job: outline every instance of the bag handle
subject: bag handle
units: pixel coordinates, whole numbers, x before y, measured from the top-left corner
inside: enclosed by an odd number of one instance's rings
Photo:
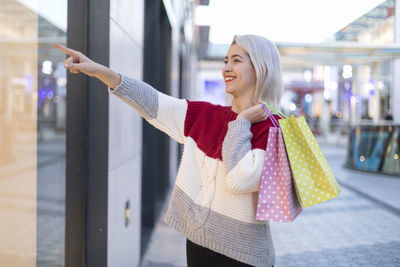
[[[260,102],[263,104],[278,115],[282,118],[285,119],[289,117],[287,116],[272,106],[267,104],[266,102]]]
[[[274,126],[279,128],[280,127],[279,124],[271,112],[265,104],[266,103],[262,103],[262,105],[265,111],[267,112],[268,116],[269,117],[270,117],[272,122]]]

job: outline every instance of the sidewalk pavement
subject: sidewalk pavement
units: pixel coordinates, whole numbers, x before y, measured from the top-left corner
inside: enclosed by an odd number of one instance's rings
[[[344,147],[330,146],[320,146],[331,167],[338,181],[347,187],[366,197],[383,205],[400,215],[400,176],[384,175],[378,173],[358,171],[343,167],[346,157],[347,152]]]
[[[346,157],[346,146],[321,145],[322,150],[340,184],[342,191],[338,198],[330,200],[303,210],[302,214],[292,223],[270,222],[276,254],[276,267],[290,267],[315,266],[319,267],[346,266],[400,266],[400,177],[388,176],[361,172],[348,169],[343,166]],[[167,226],[162,221],[163,213],[152,235],[148,249],[143,258],[142,267],[186,267],[185,238]]]

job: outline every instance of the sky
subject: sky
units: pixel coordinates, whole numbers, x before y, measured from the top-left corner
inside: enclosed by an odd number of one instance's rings
[[[200,6],[196,10],[195,20],[197,25],[210,25],[210,34],[209,39],[212,44],[229,44],[235,34],[258,34],[266,37],[275,42],[294,42],[317,43],[324,41],[336,32],[377,6],[384,2],[384,0],[271,0],[210,0],[209,6],[204,8]]]
[[[318,43],[323,41],[373,8],[384,2],[384,0],[264,0],[210,0],[209,6],[205,8],[201,6],[196,9],[196,23],[202,25],[210,25],[210,42],[216,44],[229,44],[235,34],[257,34],[262,35],[276,42],[295,42]],[[67,27],[67,0],[16,0],[38,13],[56,26],[65,31]]]
[[[43,17],[51,23],[60,29],[66,32],[67,26],[67,6],[68,0],[16,0],[20,3],[32,10],[36,13]]]

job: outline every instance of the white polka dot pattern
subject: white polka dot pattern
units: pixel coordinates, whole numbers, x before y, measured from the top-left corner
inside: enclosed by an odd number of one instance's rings
[[[340,188],[336,179],[325,158],[320,149],[316,140],[303,117],[296,119],[293,115],[287,119],[280,119],[279,121],[282,131],[295,185],[297,195],[303,208],[311,206],[338,196],[340,192]]]
[[[286,152],[282,135],[280,128],[274,127],[270,127],[262,176],[260,187],[256,218],[258,220],[286,222],[291,222],[301,213],[302,208],[297,198],[292,181],[292,176]]]

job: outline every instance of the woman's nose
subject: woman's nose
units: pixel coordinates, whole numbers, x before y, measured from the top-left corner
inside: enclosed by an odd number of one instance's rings
[[[223,69],[224,72],[228,72],[232,71],[230,63],[229,63],[225,64],[225,65]]]

